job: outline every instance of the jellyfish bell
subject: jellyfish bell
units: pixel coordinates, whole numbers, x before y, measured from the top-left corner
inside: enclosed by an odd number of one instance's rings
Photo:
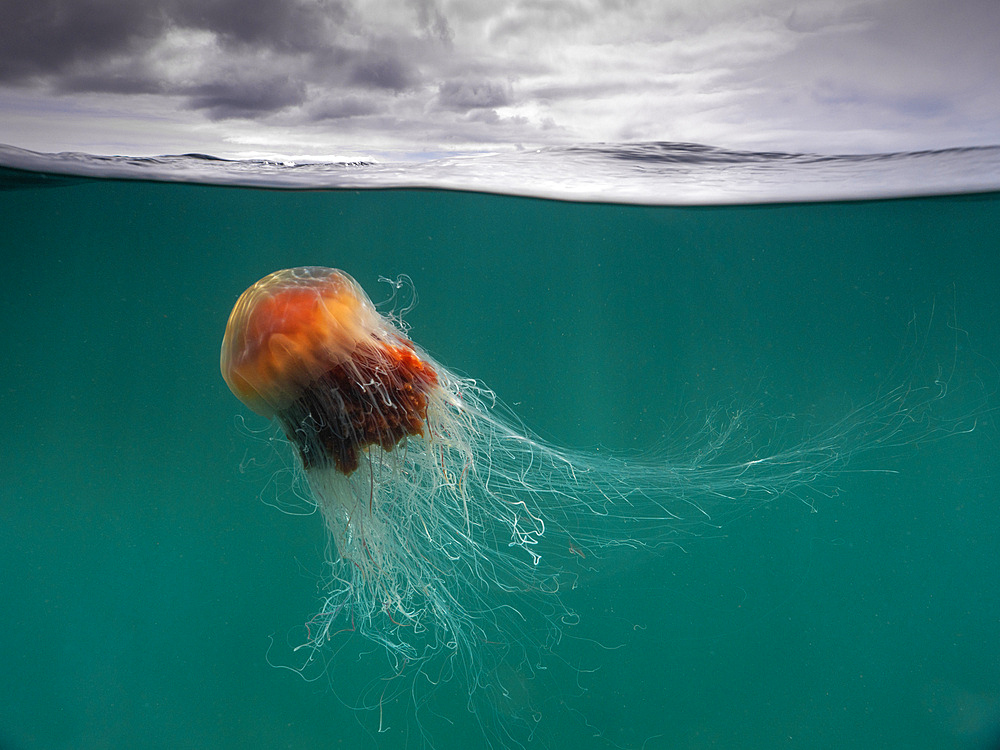
[[[276,271],[250,287],[237,301],[227,326],[221,353],[222,375],[234,394],[258,415],[278,418],[308,467],[332,461],[345,476],[359,468],[359,453],[374,444],[388,451],[407,436],[420,435],[427,417],[427,393],[438,381],[434,369],[417,355],[414,345],[380,314],[356,281],[343,272],[314,266]]]

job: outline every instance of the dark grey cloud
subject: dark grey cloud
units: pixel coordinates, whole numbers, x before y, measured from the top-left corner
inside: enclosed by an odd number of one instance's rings
[[[120,54],[140,55],[148,45],[170,30],[179,28],[212,32],[226,45],[247,45],[297,53],[325,48],[331,44],[330,31],[341,27],[351,14],[347,2],[292,0],[0,0],[0,81],[15,82],[33,76],[62,73],[76,63],[101,61]]]
[[[353,62],[348,82],[367,88],[387,89],[395,91],[401,91],[417,83],[416,68],[389,54],[373,52],[366,52]]]
[[[280,51],[300,52],[321,49],[329,44],[329,31],[342,26],[349,16],[350,10],[346,3],[335,0],[325,0],[321,2],[304,2],[300,0],[176,0],[164,2],[149,5],[161,5],[173,24],[191,28],[209,30],[219,35],[220,39],[229,44],[263,46]]]
[[[204,111],[211,119],[264,116],[305,103],[309,91],[387,90],[397,93],[421,84],[417,63],[421,49],[406,38],[424,39],[423,46],[451,37],[447,21],[431,0],[416,0],[406,12],[409,22],[394,38],[371,33],[346,0],[67,0],[0,0],[0,83],[43,88],[60,93],[156,94],[183,97],[188,108]],[[411,58],[405,61],[388,50],[403,48]]]
[[[461,110],[507,106],[511,103],[512,93],[510,84],[504,81],[486,80],[449,80],[439,85],[438,103],[445,108]]]
[[[162,31],[167,21],[161,13],[152,13],[142,2],[124,3],[107,0],[1,0],[0,5],[0,82],[18,82],[32,77],[59,73],[80,60],[105,58],[112,55],[133,51],[140,40],[153,38]]]
[[[315,103],[311,106],[308,115],[310,121],[335,120],[341,120],[368,116],[377,114],[380,110],[371,97],[347,96],[343,97],[336,97],[328,100]]]
[[[248,118],[302,104],[305,99],[305,86],[300,82],[291,79],[287,76],[263,77],[252,75],[233,81],[222,81],[203,84],[193,87],[189,93],[188,106],[193,109],[203,110],[211,119]]]

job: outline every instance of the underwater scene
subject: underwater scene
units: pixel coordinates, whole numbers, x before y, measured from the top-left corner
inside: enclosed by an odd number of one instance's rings
[[[0,299],[2,430],[0,748],[734,748],[993,748],[1000,742],[1000,439],[996,421],[1000,375],[1000,194],[996,190],[997,149],[967,149],[850,161],[653,144],[583,155],[566,149],[509,158],[390,169],[348,164],[300,167],[189,156],[134,163],[2,149],[0,213],[7,285]],[[540,175],[539,187],[514,195],[520,169]]]

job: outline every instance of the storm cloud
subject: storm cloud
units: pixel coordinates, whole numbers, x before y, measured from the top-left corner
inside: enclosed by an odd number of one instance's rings
[[[389,40],[370,37],[351,9],[343,3],[275,0],[134,0],[41,0],[30,3],[8,3],[0,27],[0,82],[64,93],[148,93],[183,97],[188,108],[206,111],[211,117],[252,117],[303,104],[311,87],[385,88],[400,92],[414,83],[409,63],[380,48]]]
[[[594,141],[669,140],[816,150],[893,150],[1000,143],[1000,88],[994,83],[1000,7],[994,0],[804,0],[547,0],[0,0],[0,104],[9,116],[0,130],[0,140],[38,150],[107,148],[119,126],[121,149],[136,148],[135,120],[148,120],[149,152],[190,141],[190,149],[226,154],[243,148],[297,154],[339,150],[423,151]],[[65,115],[62,125],[48,115],[55,108]]]

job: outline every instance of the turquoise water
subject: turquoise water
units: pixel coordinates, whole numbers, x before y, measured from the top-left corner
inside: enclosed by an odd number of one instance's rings
[[[219,343],[231,306],[244,287],[277,268],[314,263],[346,269],[379,301],[390,294],[378,277],[410,276],[420,299],[408,317],[412,337],[438,360],[489,385],[534,432],[559,445],[643,453],[676,451],[715,407],[753,406],[791,434],[828,424],[896,379],[949,384],[939,409],[958,434],[878,451],[815,490],[781,497],[680,548],[610,554],[569,598],[581,621],[565,628],[541,696],[527,677],[499,720],[518,724],[533,710],[541,715],[529,746],[560,748],[988,747],[1000,734],[999,441],[994,421],[1000,327],[1000,194],[851,203],[690,208],[587,204],[436,191],[290,192],[154,183],[91,181],[5,191],[0,197],[7,284],[1,300],[4,405],[1,569],[3,573],[0,745],[13,748],[420,747],[422,729],[438,748],[477,748],[483,741],[459,685],[450,684],[416,717],[404,694],[377,711],[354,711],[341,702],[376,677],[374,648],[349,639],[311,683],[291,670],[303,625],[317,609],[325,541],[319,517],[283,514],[272,505],[289,481],[274,465],[245,465],[247,455],[263,455],[257,421],[230,395],[218,372]],[[917,345],[916,370],[893,371]]]

